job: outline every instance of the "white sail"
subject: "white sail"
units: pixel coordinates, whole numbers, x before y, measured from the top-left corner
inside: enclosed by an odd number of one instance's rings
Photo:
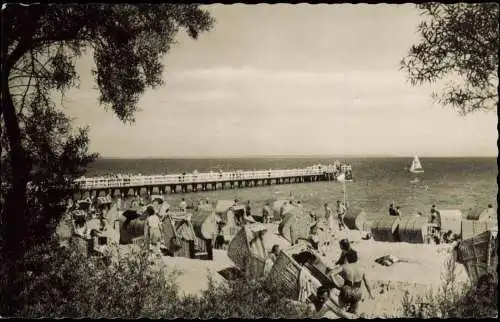
[[[413,173],[419,173],[424,172],[423,168],[419,159],[417,155],[416,154],[413,160],[410,168],[409,171]]]

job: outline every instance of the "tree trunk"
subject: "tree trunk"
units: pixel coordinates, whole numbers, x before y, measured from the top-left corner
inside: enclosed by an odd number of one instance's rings
[[[2,233],[4,240],[4,254],[12,259],[17,259],[22,253],[21,242],[23,239],[23,234],[26,211],[26,190],[27,176],[25,164],[25,152],[21,140],[21,132],[15,109],[10,92],[8,82],[8,73],[2,74],[2,115],[10,148],[10,153],[12,173],[12,188],[7,195],[5,207],[4,218],[2,218]]]

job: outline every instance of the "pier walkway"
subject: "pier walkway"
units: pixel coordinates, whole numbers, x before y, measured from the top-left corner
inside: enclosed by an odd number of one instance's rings
[[[189,192],[261,186],[265,185],[282,184],[337,180],[338,176],[343,173],[348,181],[352,176],[351,165],[343,165],[337,166],[330,165],[326,166],[318,165],[300,169],[270,170],[246,171],[214,172],[173,174],[145,176],[141,175],[104,177],[80,178],[75,180],[76,190],[93,194],[104,195],[109,194],[114,196],[123,195],[149,194],[184,193]]]

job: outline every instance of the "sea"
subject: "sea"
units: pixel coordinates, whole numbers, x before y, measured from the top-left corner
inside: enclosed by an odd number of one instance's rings
[[[432,158],[419,157],[425,172],[416,176],[404,170],[410,166],[412,158],[389,157],[366,157],[346,158],[324,157],[288,157],[279,157],[162,159],[122,159],[100,158],[88,168],[86,176],[95,176],[121,173],[150,175],[155,174],[214,171],[277,169],[299,168],[317,164],[332,164],[335,159],[352,165],[354,181],[344,183],[336,182],[321,182],[277,185],[180,194],[171,194],[164,196],[171,206],[181,201],[181,197],[193,202],[205,197],[214,202],[221,199],[250,201],[254,208],[262,207],[267,201],[291,197],[301,201],[307,210],[323,214],[323,203],[329,203],[333,209],[337,200],[346,199],[351,207],[363,209],[371,220],[387,214],[389,204],[394,203],[400,206],[402,215],[411,215],[417,212],[428,213],[430,208],[434,204],[440,209],[454,209],[461,210],[465,217],[470,212],[482,211],[490,203],[497,209],[498,177],[497,159],[493,157]],[[420,180],[416,183],[412,182],[415,177]]]

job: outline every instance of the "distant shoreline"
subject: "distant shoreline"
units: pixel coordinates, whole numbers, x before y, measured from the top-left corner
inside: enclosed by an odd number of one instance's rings
[[[154,157],[125,157],[103,156],[99,156],[97,160],[187,160],[191,159],[195,160],[218,159],[340,159],[348,159],[369,158],[378,159],[387,158],[402,159],[413,158],[414,155],[403,156],[397,155],[230,155],[228,156],[176,156]],[[420,158],[441,159],[462,159],[466,158],[481,159],[495,159],[499,156],[431,156],[419,155]]]

